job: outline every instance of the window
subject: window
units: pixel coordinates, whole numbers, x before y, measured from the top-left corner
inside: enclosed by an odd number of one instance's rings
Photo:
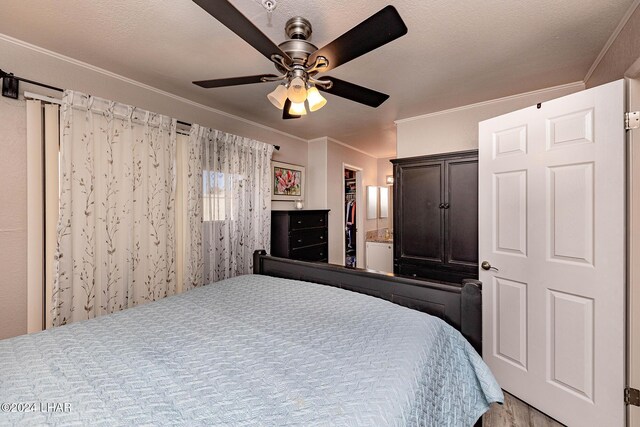
[[[234,180],[240,178],[231,174],[225,174],[221,172],[211,171],[203,171],[203,219],[205,222],[216,221],[223,221],[227,219],[233,219],[234,215],[233,208],[233,194]]]

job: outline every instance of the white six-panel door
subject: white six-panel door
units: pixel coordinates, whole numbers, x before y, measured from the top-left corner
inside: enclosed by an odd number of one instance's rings
[[[624,422],[623,390],[624,386],[625,202],[625,137],[623,121],[624,81],[618,81],[534,106],[482,122],[479,126],[479,190],[480,260],[489,262],[492,269],[480,269],[480,279],[483,283],[483,357],[504,389],[565,424],[572,426],[621,426]]]

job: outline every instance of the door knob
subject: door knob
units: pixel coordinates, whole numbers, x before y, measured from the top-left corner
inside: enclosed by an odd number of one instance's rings
[[[495,267],[491,266],[491,264],[487,261],[483,261],[481,264],[481,268],[485,270],[492,270],[499,271],[499,269]]]

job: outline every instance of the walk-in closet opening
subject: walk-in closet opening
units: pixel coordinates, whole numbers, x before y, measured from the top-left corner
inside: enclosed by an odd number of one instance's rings
[[[364,260],[364,255],[359,234],[362,232],[360,226],[361,222],[359,218],[362,214],[359,208],[361,206],[362,194],[361,176],[362,172],[359,168],[344,165],[343,169],[344,207],[344,266],[352,268],[361,267]]]

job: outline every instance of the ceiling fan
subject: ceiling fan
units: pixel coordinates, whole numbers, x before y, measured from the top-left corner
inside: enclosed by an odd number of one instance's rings
[[[283,119],[299,118],[307,113],[305,102],[312,112],[321,108],[327,103],[318,90],[376,108],[389,98],[389,95],[329,76],[317,78],[319,73],[324,73],[382,46],[406,34],[407,28],[396,9],[390,4],[330,43],[319,49],[309,41],[312,33],[311,22],[301,17],[293,17],[285,24],[285,30],[288,40],[278,45],[273,42],[227,0],[192,0],[199,6],[251,45],[262,54],[274,63],[279,75],[267,74],[211,80],[195,81],[193,83],[204,88],[211,88],[269,82],[282,82],[267,97],[278,108],[283,110]]]

